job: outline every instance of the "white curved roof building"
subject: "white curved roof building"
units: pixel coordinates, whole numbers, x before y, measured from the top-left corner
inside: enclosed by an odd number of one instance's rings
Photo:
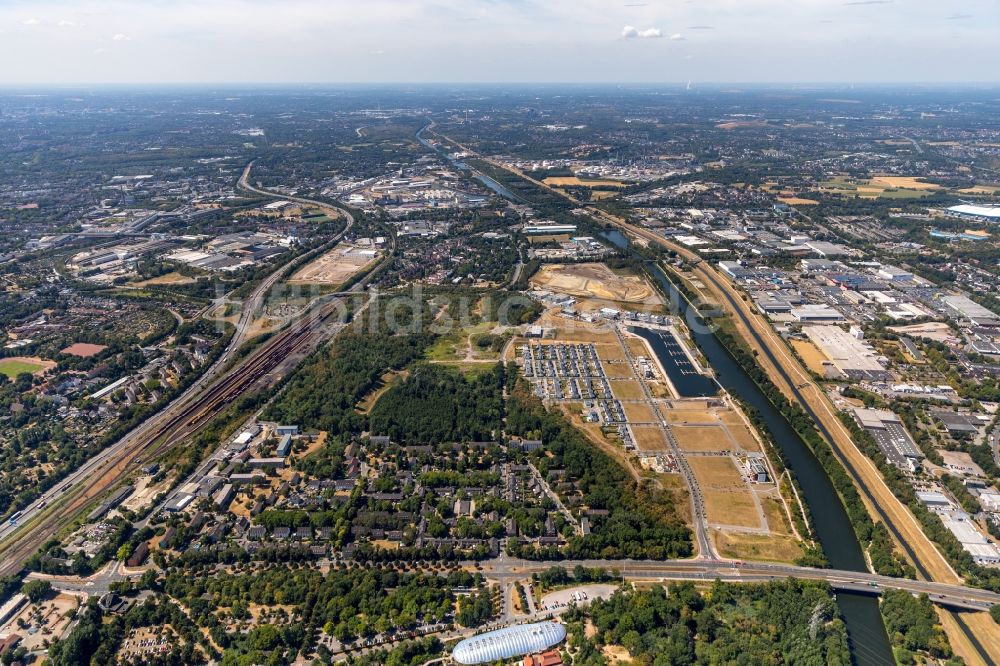
[[[471,637],[458,643],[452,653],[453,661],[463,665],[473,665],[508,659],[548,649],[564,640],[566,636],[566,631],[563,625],[553,622],[541,622],[532,624],[512,626]]]

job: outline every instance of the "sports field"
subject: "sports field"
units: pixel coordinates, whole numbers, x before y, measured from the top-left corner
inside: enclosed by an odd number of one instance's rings
[[[0,359],[0,373],[12,379],[23,373],[38,374],[56,366],[55,362],[49,361],[35,357],[9,357],[11,358]]]

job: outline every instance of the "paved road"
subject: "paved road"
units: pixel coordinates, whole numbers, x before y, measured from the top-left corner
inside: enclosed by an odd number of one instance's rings
[[[1000,594],[967,586],[884,576],[860,572],[829,569],[820,569],[783,564],[745,561],[669,560],[658,561],[642,560],[580,560],[541,562],[502,557],[481,564],[481,571],[488,577],[503,582],[525,578],[554,566],[560,566],[570,570],[578,565],[588,568],[599,568],[624,574],[626,579],[655,580],[693,580],[710,581],[716,578],[738,582],[752,582],[784,579],[790,577],[826,581],[839,590],[878,594],[887,589],[900,589],[919,594],[926,593],[937,604],[952,608],[983,611],[1000,602]]]

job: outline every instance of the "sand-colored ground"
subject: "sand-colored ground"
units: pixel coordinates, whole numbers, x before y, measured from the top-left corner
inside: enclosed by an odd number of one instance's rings
[[[757,529],[762,527],[758,511],[750,490],[722,490],[708,489],[703,491],[706,514],[709,522],[714,524]]]
[[[603,264],[593,263],[563,265],[557,264],[544,265],[532,278],[531,283],[536,287],[582,298],[593,298],[625,303],[639,303],[649,305],[661,305],[662,301],[655,289],[643,278],[633,275],[619,275]]]
[[[702,426],[680,426],[672,425],[671,430],[678,444],[682,450],[695,452],[732,450],[734,448],[732,440],[728,436],[726,431],[723,427],[714,425]]]
[[[1000,193],[1000,186],[975,184],[975,186],[958,190],[958,192],[965,194],[971,194],[992,195]]]
[[[801,543],[792,537],[784,536],[729,532],[722,530],[713,530],[712,534],[719,554],[724,557],[738,559],[773,561],[791,563],[801,556],[803,552]]]
[[[886,188],[912,189],[919,190],[931,190],[940,189],[939,185],[925,182],[915,177],[883,176],[878,176],[871,179],[870,184],[878,186],[882,186]]]
[[[728,432],[732,438],[743,451],[752,452],[761,452],[761,446],[758,440],[752,431],[744,424],[740,425],[733,425],[727,426]]]
[[[823,364],[829,360],[823,352],[810,341],[793,339],[791,345],[798,355],[802,358],[809,370],[822,377],[826,375],[827,367]]]
[[[778,197],[778,201],[792,206],[799,205],[805,206],[810,205],[818,205],[819,201],[811,199],[796,197]]]
[[[729,456],[695,456],[688,458],[689,464],[695,474],[705,486],[723,489],[745,489],[746,485],[741,472]]]
[[[634,380],[622,380],[618,381],[610,382],[613,394],[618,400],[632,400],[643,399],[645,396],[638,381]]]
[[[652,408],[649,404],[640,402],[624,403],[622,405],[627,422],[650,423],[654,423],[658,421],[654,413]]]
[[[185,276],[175,271],[153,278],[135,283],[134,286],[139,287],[162,285],[177,285],[194,283],[196,279],[192,277]]]
[[[56,362],[35,356],[31,357],[18,356],[0,359],[0,374],[4,374],[11,378],[15,378],[19,374],[27,372],[36,375],[41,374],[57,366]]]
[[[922,337],[941,342],[946,342],[956,337],[956,333],[945,323],[941,322],[925,322],[916,324],[888,327],[891,331],[902,334]]]
[[[575,186],[582,187],[600,188],[615,187],[624,187],[625,183],[613,180],[594,180],[586,179],[582,180],[576,176],[570,177],[561,177],[551,176],[546,178],[542,181],[546,184],[555,187]]]
[[[634,426],[631,429],[634,436],[637,448],[642,451],[661,452],[669,449],[667,440],[661,428],[653,426]]]
[[[342,283],[364,267],[377,259],[378,254],[372,255],[353,245],[346,243],[340,243],[333,249],[319,257],[297,271],[289,280],[289,284],[337,285]]]
[[[714,411],[704,410],[671,410],[664,411],[668,422],[682,424],[682,423],[705,424],[717,423],[719,419]]]

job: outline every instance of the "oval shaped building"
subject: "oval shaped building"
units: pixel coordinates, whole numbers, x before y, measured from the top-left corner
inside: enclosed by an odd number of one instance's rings
[[[474,636],[458,643],[452,653],[452,657],[457,664],[468,665],[479,664],[508,659],[548,649],[564,640],[566,636],[566,628],[561,624],[550,621],[531,624],[512,626]]]

